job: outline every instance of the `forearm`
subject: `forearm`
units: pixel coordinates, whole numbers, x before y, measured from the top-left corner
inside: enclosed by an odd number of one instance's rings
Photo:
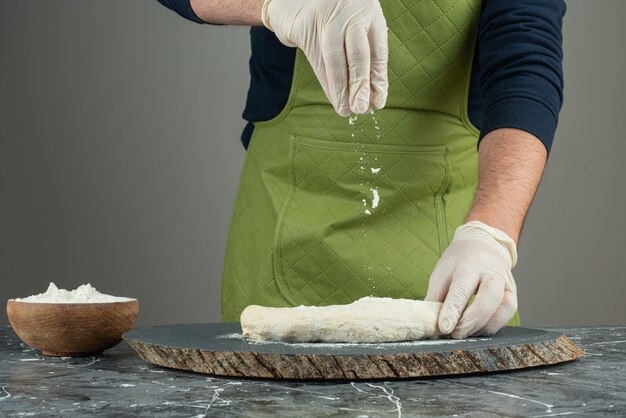
[[[488,225],[499,229],[507,234],[517,243],[525,216],[533,199],[540,181],[547,158],[546,148],[536,137],[524,131],[506,128],[492,131],[483,138],[479,148],[479,180],[476,195],[471,209],[466,221],[480,221]]]
[[[262,26],[261,15],[261,10],[264,0],[191,0],[190,3],[193,10],[199,18],[208,23],[215,24],[237,25],[258,26]]]

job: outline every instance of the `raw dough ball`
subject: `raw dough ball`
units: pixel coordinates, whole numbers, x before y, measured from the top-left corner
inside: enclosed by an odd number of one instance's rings
[[[438,315],[442,304],[438,302],[387,298],[364,297],[350,304],[325,306],[306,306],[275,308],[250,305],[241,313],[241,323],[244,336],[252,339],[291,342],[337,342],[370,343],[405,341],[437,337],[439,333],[437,323]]]

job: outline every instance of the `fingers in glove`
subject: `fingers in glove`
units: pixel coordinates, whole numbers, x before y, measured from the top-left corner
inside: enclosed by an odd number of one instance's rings
[[[324,61],[320,56],[319,58],[306,55],[307,59],[309,62],[326,96],[333,106],[334,107],[336,106],[333,102],[333,95],[329,88],[328,80],[324,63]]]
[[[362,27],[356,26],[349,29],[346,33],[345,43],[346,47],[346,54],[348,63],[349,81],[349,101],[351,111],[357,114],[364,114],[369,107],[370,101],[370,47],[366,30]]]
[[[471,297],[475,292],[478,285],[479,277],[468,263],[460,262],[453,270],[449,290],[446,297],[440,312],[438,322],[440,332],[445,335],[452,333],[455,329],[460,318]]]
[[[512,291],[506,290],[501,304],[496,311],[483,328],[475,333],[477,335],[493,335],[508,323],[514,316],[518,306],[516,293]]]
[[[321,48],[324,64],[328,87],[329,99],[335,110],[340,116],[345,117],[350,115],[350,108],[348,100],[348,67],[346,53],[343,42],[339,42],[330,35],[323,35]]]
[[[425,295],[425,300],[430,301],[443,302],[445,299],[449,289],[452,273],[449,263],[443,258],[441,258],[436,265],[430,277],[426,297]]]
[[[505,281],[496,277],[486,277],[480,283],[474,301],[466,310],[451,335],[454,338],[464,338],[483,328],[490,319],[495,313],[502,303],[505,291]]]
[[[382,13],[372,24],[368,33],[368,37],[370,45],[371,55],[371,100],[372,106],[376,109],[380,109],[384,107],[386,103],[388,92],[388,75],[387,71],[388,61],[388,35],[386,22]]]

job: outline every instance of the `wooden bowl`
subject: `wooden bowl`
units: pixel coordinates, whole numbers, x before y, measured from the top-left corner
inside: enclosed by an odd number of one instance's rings
[[[122,334],[132,329],[139,313],[139,302],[135,298],[127,301],[100,303],[40,303],[16,301],[10,298],[7,303],[7,313],[10,324],[20,339],[33,348],[48,356],[82,356],[100,354],[103,350],[113,347],[122,341]]]

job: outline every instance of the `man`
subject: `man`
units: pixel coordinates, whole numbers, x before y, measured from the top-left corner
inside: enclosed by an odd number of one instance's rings
[[[243,117],[249,121],[241,137],[248,150],[231,223],[222,287],[222,320],[234,321],[249,303],[270,306],[322,305],[351,302],[366,295],[438,300],[444,302],[439,317],[439,330],[456,338],[495,333],[508,322],[518,324],[516,286],[511,271],[517,260],[516,246],[525,216],[539,183],[555,131],[562,100],[561,23],[566,7],[562,0],[287,0],[158,0],[185,17],[198,23],[252,25],[251,84]]]

